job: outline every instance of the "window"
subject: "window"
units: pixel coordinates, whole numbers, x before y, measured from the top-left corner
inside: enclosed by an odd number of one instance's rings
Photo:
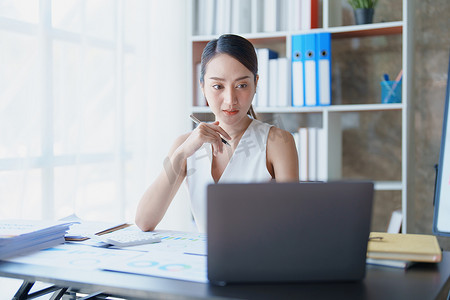
[[[57,219],[76,213],[81,219],[114,220],[134,219],[134,206],[129,204],[139,199],[146,185],[145,164],[146,138],[149,134],[146,124],[148,105],[148,88],[145,84],[149,77],[147,68],[148,28],[145,15],[150,4],[144,0],[111,1],[107,0],[86,1],[70,0],[59,1],[41,0],[0,0],[0,97],[0,218]]]

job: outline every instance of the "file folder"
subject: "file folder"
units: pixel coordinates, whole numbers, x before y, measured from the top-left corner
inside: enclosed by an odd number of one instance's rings
[[[266,48],[257,48],[258,69],[259,77],[258,86],[257,91],[258,89],[257,107],[268,107],[269,105],[270,88],[269,83],[270,78],[269,69],[269,61],[273,59],[278,59],[278,53],[270,49]]]
[[[317,106],[317,95],[316,88],[317,90],[316,80],[317,82],[316,73],[316,34],[305,34],[304,37],[304,84],[304,92],[305,96],[304,101],[306,106]]]
[[[291,90],[290,86],[291,82],[290,69],[291,64],[289,59],[285,57],[281,58],[278,58],[278,85],[277,106],[282,107],[287,107],[291,106],[291,96],[290,92]]]
[[[318,11],[319,1],[317,0],[298,0],[301,4],[301,14],[300,18],[301,26],[301,30],[309,30],[314,28],[318,28]],[[331,0],[334,1],[336,0]]]
[[[299,161],[300,165],[299,172],[299,180],[302,181],[308,181],[309,179],[309,168],[308,159],[309,155],[308,138],[308,128],[303,128],[303,127],[299,129],[300,147],[300,152]]]
[[[317,181],[327,181],[328,165],[327,167],[328,162],[327,155],[327,146],[328,144],[326,140],[325,132],[323,128],[317,128]]]
[[[318,150],[317,128],[313,127],[309,127],[308,130],[308,180],[311,181],[317,181],[317,166],[318,154],[317,156]]]
[[[270,107],[274,107],[278,106],[278,91],[279,87],[278,74],[278,59],[270,59],[269,62],[269,80],[268,84],[269,88],[269,95],[268,106]]]
[[[317,104],[325,106],[331,104],[331,33],[318,33],[316,37],[317,45],[317,53],[316,57],[317,69]]]
[[[304,106],[304,95],[303,64],[303,53],[304,35],[292,35],[292,70],[291,68],[292,75],[292,106],[297,107]]]

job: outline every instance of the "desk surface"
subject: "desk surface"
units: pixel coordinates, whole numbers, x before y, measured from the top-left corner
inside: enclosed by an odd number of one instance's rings
[[[39,281],[51,283],[61,286],[69,286],[75,289],[88,293],[103,291],[110,294],[133,299],[148,299],[205,298],[272,299],[297,298],[310,299],[447,299],[450,287],[450,252],[443,252],[443,262],[436,264],[417,264],[406,271],[401,269],[372,266],[367,266],[366,278],[362,282],[339,283],[296,283],[274,284],[233,284],[222,287],[206,284],[116,272],[102,271],[69,270],[60,268],[31,265],[4,261],[0,261],[0,276],[21,279],[31,281]]]

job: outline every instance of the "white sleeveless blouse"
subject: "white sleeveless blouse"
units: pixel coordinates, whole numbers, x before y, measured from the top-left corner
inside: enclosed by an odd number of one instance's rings
[[[261,182],[270,181],[272,178],[267,169],[266,158],[266,148],[269,131],[272,125],[264,123],[258,120],[253,120],[243,135],[230,160],[218,182],[219,183],[240,183]],[[207,185],[215,183],[211,173],[212,157],[212,148],[211,144],[205,144],[187,159],[187,169],[186,182],[188,186],[192,212],[198,229],[201,233],[206,231],[206,209]]]

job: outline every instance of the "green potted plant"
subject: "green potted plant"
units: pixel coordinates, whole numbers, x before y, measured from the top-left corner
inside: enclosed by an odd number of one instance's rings
[[[348,0],[348,3],[351,5],[354,10],[355,19],[355,23],[358,25],[363,24],[369,24],[373,22],[374,9],[378,1],[379,0]]]

